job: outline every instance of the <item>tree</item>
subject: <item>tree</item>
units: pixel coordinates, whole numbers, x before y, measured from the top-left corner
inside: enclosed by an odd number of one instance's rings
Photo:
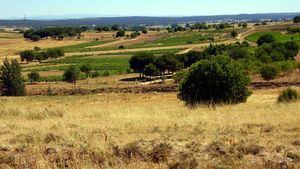
[[[38,80],[39,82],[40,77],[39,73],[34,71],[27,74],[27,76],[29,81],[33,83],[37,82]]]
[[[274,66],[268,65],[266,66],[262,68],[261,68],[260,72],[261,76],[263,79],[268,81],[273,79],[277,76],[278,72],[278,71]]]
[[[117,31],[120,29],[118,25],[114,25],[110,28],[112,29],[110,30]]]
[[[20,55],[21,61],[26,61],[28,63],[33,61],[34,59],[35,61],[35,55],[34,51],[30,50],[26,50],[22,52],[20,52]]]
[[[235,38],[235,36],[236,38],[238,34],[237,31],[232,31],[231,34],[231,36]]]
[[[147,34],[148,32],[148,31],[145,27],[142,31],[143,34]]]
[[[151,63],[154,63],[154,56],[153,54],[143,53],[139,53],[134,55],[130,58],[129,62],[131,70],[132,68],[135,72],[139,72],[140,74],[140,78],[141,78],[144,72],[145,66]]]
[[[81,66],[80,69],[81,72],[85,73],[86,77],[88,77],[90,73],[91,69],[91,66],[89,64],[85,64]]]
[[[247,28],[248,26],[248,24],[247,23],[243,23],[242,26],[243,28]]]
[[[265,43],[271,43],[275,42],[275,39],[273,35],[271,34],[267,34],[260,36],[258,40],[257,39],[257,44],[260,46]]]
[[[23,77],[22,79],[21,68],[17,60],[15,59],[11,61],[11,63],[7,60],[9,59],[5,59],[1,68],[0,77],[0,91],[1,95],[8,96],[24,96],[26,92],[25,89],[25,85]]]
[[[246,102],[251,93],[248,88],[250,81],[250,77],[246,73],[242,67],[227,56],[217,56],[210,60],[201,61],[193,65],[189,70],[187,74],[181,82],[179,87],[179,91],[178,97],[182,100],[188,105],[192,107],[196,106],[199,104],[210,104],[214,105],[219,104],[237,104],[242,102]]]
[[[63,76],[63,80],[69,83],[74,83],[74,85],[76,85],[76,81],[78,80],[80,73],[80,72],[75,66],[71,66],[64,72]]]
[[[135,38],[141,35],[140,34],[139,32],[134,32],[130,34],[130,38],[134,39]]]
[[[124,37],[126,32],[123,30],[118,30],[116,34],[116,37]]]
[[[300,21],[300,16],[297,16],[293,19],[294,23],[299,23]]]
[[[160,75],[159,74],[159,69],[155,66],[153,64],[149,64],[145,66],[144,74],[147,76],[150,76],[150,80],[152,76]]]

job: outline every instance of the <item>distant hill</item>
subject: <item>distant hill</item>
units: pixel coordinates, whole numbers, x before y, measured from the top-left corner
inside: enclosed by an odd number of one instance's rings
[[[300,14],[300,13],[269,13],[267,14],[250,14],[228,15],[202,16],[177,17],[144,17],[140,16],[124,17],[102,17],[96,18],[74,19],[50,20],[25,20],[27,21],[21,20],[0,20],[0,26],[18,26],[18,27],[26,25],[31,27],[52,26],[81,26],[85,25],[89,26],[94,25],[110,25],[114,24],[125,25],[167,25],[175,23],[200,22],[215,22],[220,21],[218,22],[227,21],[257,21],[270,19],[271,20],[287,20],[291,19]]]

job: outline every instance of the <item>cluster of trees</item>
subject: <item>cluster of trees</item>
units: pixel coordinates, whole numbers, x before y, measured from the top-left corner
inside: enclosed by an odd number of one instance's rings
[[[291,27],[287,28],[287,31],[290,33],[300,33],[300,27]]]
[[[190,28],[192,30],[206,30],[210,28],[210,26],[205,23],[197,23],[193,24]]]
[[[248,26],[248,24],[246,23],[238,23],[238,27],[240,27],[247,28]]]
[[[38,41],[41,39],[46,38],[46,39],[50,37],[53,39],[63,40],[66,37],[81,37],[81,33],[89,29],[87,28],[89,27],[54,27],[52,28],[44,28],[35,30],[33,29],[28,30],[23,33],[23,37],[27,39],[29,39],[33,41]]]
[[[111,25],[113,26],[108,27],[110,26],[98,26],[94,29],[96,30],[100,33],[101,32],[116,31],[120,30],[120,26],[118,25]]]
[[[44,50],[38,49],[40,48],[35,48],[35,50],[27,50],[20,52],[20,55],[21,61],[26,61],[28,63],[34,61],[38,61],[47,60],[47,59],[63,57],[65,54],[64,50],[59,48],[55,48]]]
[[[256,58],[260,60],[262,62],[267,64],[276,61],[282,61],[293,60],[294,58],[297,54],[299,50],[299,46],[298,45],[295,41],[281,42],[275,42],[273,35],[269,34],[265,34],[267,35],[263,35],[258,39],[257,43],[259,46],[256,50],[255,54]]]
[[[180,55],[168,54],[163,55],[159,56],[154,56],[153,54],[145,53],[141,53],[134,55],[130,58],[129,62],[131,70],[132,69],[136,72],[140,73],[140,78],[145,76],[149,76],[150,78],[153,76],[161,76],[167,73],[173,73],[179,70],[184,67],[181,56]]]

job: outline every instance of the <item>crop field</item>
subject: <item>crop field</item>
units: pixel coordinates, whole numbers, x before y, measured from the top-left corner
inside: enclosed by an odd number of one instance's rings
[[[293,40],[299,42],[300,42],[300,36],[299,32],[298,34],[284,34],[280,32],[259,32],[252,34],[246,37],[246,39],[252,42],[256,42],[260,36],[264,35],[265,34],[272,34],[274,37],[276,41],[280,42],[284,42]]]

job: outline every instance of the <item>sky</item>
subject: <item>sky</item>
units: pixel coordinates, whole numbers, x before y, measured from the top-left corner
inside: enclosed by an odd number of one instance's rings
[[[296,12],[300,12],[300,0],[1,0],[0,11],[0,18],[22,17],[25,15],[30,18],[30,16],[59,15],[81,14],[103,16],[184,16],[207,15],[234,14],[249,13]]]

